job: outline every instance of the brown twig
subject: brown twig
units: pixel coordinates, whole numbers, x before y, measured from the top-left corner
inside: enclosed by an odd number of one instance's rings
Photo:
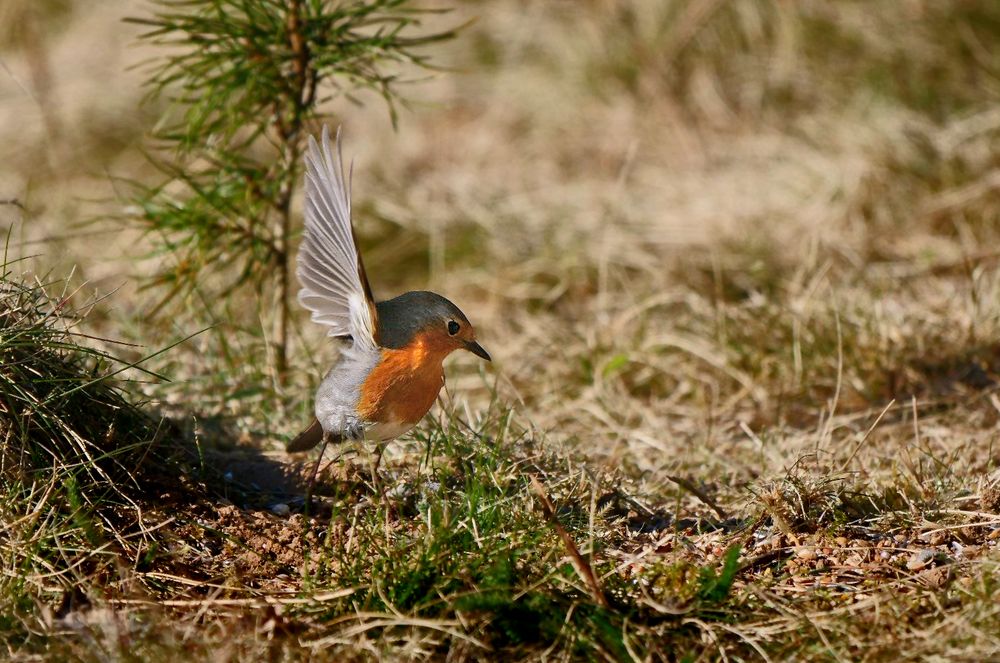
[[[277,211],[279,219],[278,240],[280,247],[276,256],[278,263],[278,295],[279,299],[278,324],[275,341],[276,372],[279,384],[284,385],[287,379],[291,287],[291,252],[292,218],[291,205],[294,183],[297,179],[297,166],[301,152],[300,147],[302,122],[307,100],[311,102],[310,83],[308,76],[310,55],[302,29],[302,0],[291,0],[286,19],[289,44],[294,56],[293,65],[294,77],[287,94],[287,99],[275,102],[275,121],[283,143],[282,152],[282,162],[288,173],[281,187],[277,203]]]
[[[699,488],[690,480],[684,477],[668,475],[667,478],[694,495],[702,502],[713,510],[720,519],[725,520],[729,518],[728,514],[717,504],[713,498]]]
[[[569,554],[575,570],[589,588],[592,597],[597,604],[605,608],[609,608],[609,604],[600,586],[598,579],[591,566],[584,558],[568,533],[557,520],[554,507],[541,484],[533,474],[531,480],[531,486],[541,504],[546,520],[550,523],[562,540]]]

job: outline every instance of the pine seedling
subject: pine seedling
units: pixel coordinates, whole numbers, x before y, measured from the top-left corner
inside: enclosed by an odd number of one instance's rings
[[[355,101],[358,91],[372,90],[384,99],[393,122],[402,99],[398,89],[407,70],[432,67],[422,47],[453,37],[454,30],[421,31],[420,21],[429,11],[416,9],[409,0],[361,0],[350,2],[315,0],[158,0],[152,17],[128,19],[147,28],[139,40],[163,47],[164,54],[148,63],[150,97],[168,102],[166,115],[152,135],[158,144],[150,158],[167,177],[154,187],[138,187],[134,220],[152,238],[161,267],[148,284],[164,290],[156,311],[175,300],[193,297],[207,304],[246,289],[253,293],[261,319],[273,325],[273,367],[280,383],[287,372],[291,297],[295,285],[290,275],[293,241],[298,229],[291,210],[292,195],[299,182],[303,148],[328,101]]]

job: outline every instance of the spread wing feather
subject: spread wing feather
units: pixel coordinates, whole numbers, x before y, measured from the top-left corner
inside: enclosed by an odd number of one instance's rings
[[[350,193],[343,174],[340,134],[338,129],[336,157],[331,147],[328,129],[324,126],[320,145],[310,136],[306,160],[305,229],[297,265],[297,274],[302,287],[298,294],[299,303],[311,312],[311,320],[329,327],[329,336],[352,336],[356,345],[375,352],[378,345],[375,305],[351,224]]]

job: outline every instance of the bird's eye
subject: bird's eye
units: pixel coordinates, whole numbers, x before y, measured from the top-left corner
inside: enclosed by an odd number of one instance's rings
[[[453,336],[457,334],[460,330],[460,324],[453,320],[450,320],[447,326],[449,334]]]

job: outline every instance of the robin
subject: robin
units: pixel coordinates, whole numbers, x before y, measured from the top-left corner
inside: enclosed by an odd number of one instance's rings
[[[288,452],[303,452],[323,443],[364,440],[378,442],[378,460],[385,443],[409,431],[423,418],[435,401],[444,382],[443,360],[455,350],[464,349],[488,361],[491,357],[477,341],[474,326],[457,306],[438,294],[424,291],[408,292],[390,300],[375,302],[352,227],[349,185],[345,186],[339,129],[336,156],[331,149],[328,129],[324,127],[320,147],[311,135],[306,157],[305,232],[297,263],[297,275],[302,286],[297,299],[310,312],[312,320],[329,328],[328,335],[346,341],[339,359],[321,382],[315,397],[315,421],[287,445]],[[377,483],[377,460],[372,469],[373,481]]]

